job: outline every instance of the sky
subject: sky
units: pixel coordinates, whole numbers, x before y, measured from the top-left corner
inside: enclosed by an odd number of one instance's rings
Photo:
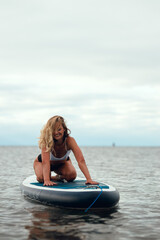
[[[114,143],[118,146],[159,146],[160,142],[159,134],[160,130],[160,30],[160,0],[83,0],[79,1],[73,0],[0,0],[0,131],[0,145],[37,145],[40,131],[50,117],[60,115],[64,117],[72,135],[80,146],[110,146]]]

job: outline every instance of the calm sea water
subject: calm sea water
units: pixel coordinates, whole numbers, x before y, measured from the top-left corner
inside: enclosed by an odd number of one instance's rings
[[[38,147],[0,147],[1,160],[0,175],[0,240],[24,240],[28,239],[41,240],[49,239],[64,240],[82,240],[80,239],[88,240],[107,239],[112,240],[135,239],[156,240],[160,239],[160,159],[160,147],[148,148],[144,147],[140,148],[136,147],[129,148],[121,147],[81,147],[87,163],[88,167],[93,178],[99,181],[103,181],[116,187],[120,193],[120,198],[119,207],[111,212],[104,211],[102,212],[95,212],[90,210],[86,213],[79,211],[60,209],[49,206],[46,206],[26,200],[21,194],[19,187],[24,178],[34,174],[32,165],[35,157],[39,152]],[[78,166],[72,154],[71,156],[74,164],[78,172],[79,177],[83,177],[82,173],[78,170]]]

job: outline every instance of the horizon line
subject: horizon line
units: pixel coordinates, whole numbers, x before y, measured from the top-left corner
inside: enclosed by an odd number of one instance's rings
[[[114,148],[119,147],[160,147],[160,145],[119,145],[121,144],[117,145],[112,145],[113,144],[109,145],[78,145],[81,147],[110,147]],[[39,148],[39,146],[37,145],[32,144],[34,145],[23,144],[21,145],[15,144],[16,145],[10,144],[9,145],[3,144],[5,145],[1,144],[0,143],[0,147],[37,147]]]

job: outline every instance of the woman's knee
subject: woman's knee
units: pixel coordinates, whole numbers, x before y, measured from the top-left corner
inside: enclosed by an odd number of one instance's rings
[[[68,174],[66,174],[65,179],[69,182],[71,182],[75,180],[77,176],[77,175],[76,171],[73,171]]]
[[[44,181],[43,176],[37,176],[37,180],[39,183],[43,183]]]

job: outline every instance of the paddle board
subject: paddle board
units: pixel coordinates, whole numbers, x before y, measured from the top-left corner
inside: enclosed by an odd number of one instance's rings
[[[104,183],[100,183],[97,185],[85,185],[86,179],[77,179],[72,182],[64,182],[56,181],[57,185],[51,186],[43,186],[43,183],[39,183],[36,179],[35,175],[27,177],[22,183],[21,188],[22,194],[26,197],[35,201],[41,202],[43,204],[52,205],[65,208],[84,209],[92,208],[97,209],[109,209],[114,207],[118,204],[120,196],[118,190],[114,187],[110,185]]]

